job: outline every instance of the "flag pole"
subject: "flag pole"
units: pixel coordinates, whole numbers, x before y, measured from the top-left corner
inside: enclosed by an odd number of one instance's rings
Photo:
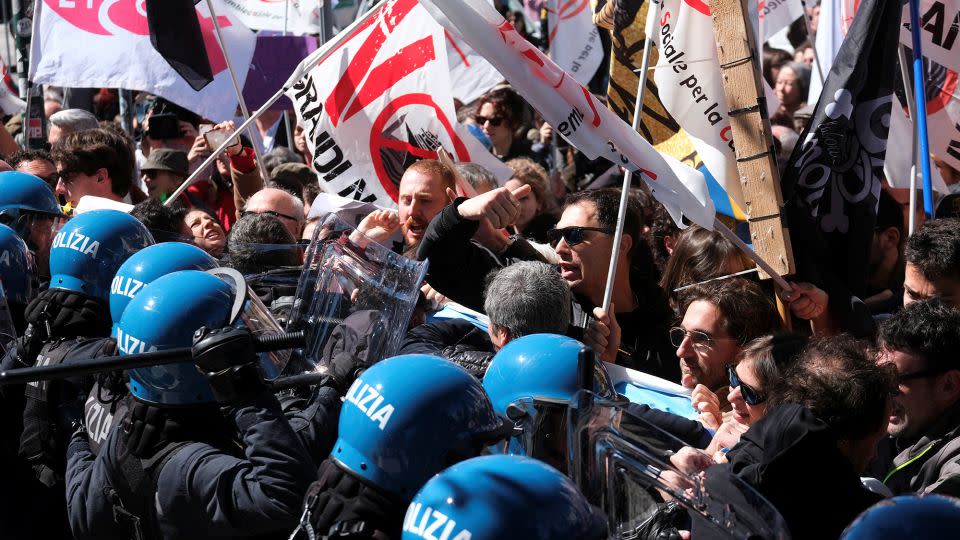
[[[644,44],[641,68],[639,75],[638,87],[632,124],[634,131],[639,131],[650,61],[651,48],[653,44],[652,37],[656,21],[659,17],[662,0],[652,0],[648,8],[645,24]],[[622,240],[625,217],[629,199],[629,192],[633,174],[631,170],[627,170],[624,175],[616,227],[612,247],[607,279],[602,304],[603,311],[608,313],[610,305],[620,251],[619,247]]]
[[[912,235],[915,229],[917,199],[916,195],[917,183],[917,162],[918,154],[917,150],[918,140],[917,114],[908,66],[909,62],[905,46],[901,45],[898,48],[898,56],[908,111],[912,121],[912,139],[909,196],[908,235]]]
[[[241,111],[245,120],[249,119],[250,115],[244,100],[242,93],[242,88],[239,83],[223,37],[222,32],[212,0],[205,0],[214,26],[218,44],[224,57],[238,100]],[[253,127],[249,127],[248,132],[256,158],[257,163],[263,182],[266,182],[269,178],[262,158],[259,140],[259,134],[255,132]]]
[[[933,193],[931,181],[930,158],[927,126],[925,73],[923,67],[923,61],[920,31],[919,0],[909,0],[913,56],[914,99],[916,104],[916,116],[915,123],[918,135],[920,168],[922,173],[924,208],[926,218],[932,220],[934,216]]]
[[[371,9],[364,17],[360,17],[349,26],[313,52],[298,65],[282,87],[236,129],[238,134],[248,128],[306,74],[307,70],[326,59],[341,43],[348,39],[355,28],[362,24],[370,16],[377,12]],[[170,196],[164,203],[165,207],[171,205],[199,176],[206,168],[210,166],[225,149],[233,143],[232,137],[226,140],[207,157],[200,165]]]

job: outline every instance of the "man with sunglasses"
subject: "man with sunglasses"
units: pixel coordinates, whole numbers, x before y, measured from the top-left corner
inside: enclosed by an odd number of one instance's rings
[[[90,195],[123,202],[131,190],[135,160],[133,151],[127,141],[120,135],[104,129],[91,129],[70,134],[59,140],[52,150],[53,159],[57,166],[58,176],[55,191],[60,200],[68,203],[75,209],[83,196]]]
[[[960,361],[956,358],[960,347],[960,312],[942,302],[928,300],[911,303],[884,323],[880,332],[881,348],[878,357],[879,363],[891,363],[896,367],[898,387],[887,429],[898,455],[886,463],[884,483],[896,494],[915,492],[960,496]]]

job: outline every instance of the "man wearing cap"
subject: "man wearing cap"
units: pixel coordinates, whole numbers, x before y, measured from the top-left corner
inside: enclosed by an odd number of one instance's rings
[[[149,197],[165,201],[180,185],[188,175],[188,159],[186,153],[174,149],[160,148],[152,151],[141,168],[142,179],[147,188]]]

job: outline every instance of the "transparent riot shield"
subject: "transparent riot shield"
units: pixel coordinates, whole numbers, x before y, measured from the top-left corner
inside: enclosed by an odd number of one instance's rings
[[[230,321],[233,326],[248,328],[254,336],[263,336],[283,333],[283,329],[257,295],[249,289],[243,276],[233,268],[216,268],[208,271],[232,285],[236,295]],[[259,365],[262,377],[268,381],[275,379],[281,375],[286,368],[291,356],[291,350],[274,351],[258,353],[260,360]]]
[[[665,528],[691,532],[691,538],[768,539],[789,539],[787,526],[777,510],[755,490],[732,473],[726,465],[711,465],[709,456],[693,469],[689,461],[677,459],[700,451],[688,447],[680,440],[626,409],[591,392],[583,391],[570,403],[568,418],[568,472],[588,498],[607,515],[612,539],[656,538]]]
[[[303,350],[304,359],[316,366],[326,365],[334,354],[347,351],[362,357],[365,362],[372,363],[395,354],[398,349],[419,296],[419,290],[427,269],[427,263],[408,259],[375,242],[369,241],[335,216],[316,228],[312,241],[305,254],[305,261],[290,321],[287,327],[288,331],[305,330],[308,345]]]

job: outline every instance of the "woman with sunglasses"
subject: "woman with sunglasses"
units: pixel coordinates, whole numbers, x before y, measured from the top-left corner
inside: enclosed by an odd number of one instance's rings
[[[707,451],[711,455],[724,448],[732,448],[736,443],[743,432],[766,414],[766,394],[779,381],[781,374],[797,360],[806,343],[806,337],[790,333],[779,333],[755,339],[746,345],[738,355],[736,364],[727,365],[730,391],[728,397],[733,412],[720,426]]]
[[[534,152],[532,142],[523,137],[518,137],[517,132],[523,124],[527,103],[509,86],[495,89],[480,97],[477,103],[474,119],[492,144],[491,152],[498,158],[505,162],[517,157],[529,157],[546,167],[545,155],[549,153],[549,148],[545,145],[541,152]]]

